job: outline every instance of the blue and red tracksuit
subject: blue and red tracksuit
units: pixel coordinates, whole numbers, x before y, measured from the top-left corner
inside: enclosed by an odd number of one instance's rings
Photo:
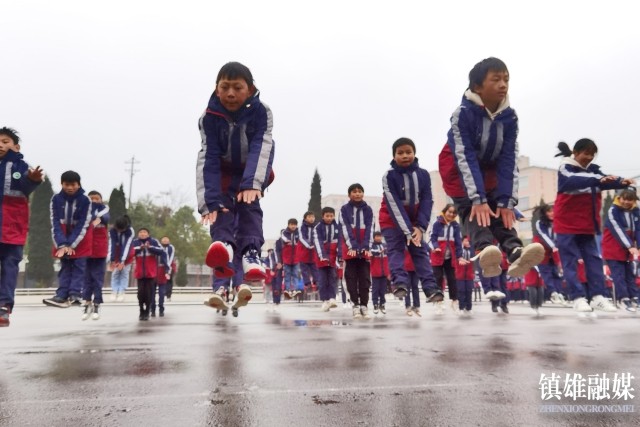
[[[154,285],[157,279],[159,265],[166,262],[166,255],[160,243],[154,238],[150,237],[144,239],[136,238],[132,244],[135,255],[135,277],[138,282],[138,287],[137,296],[141,313],[149,314],[154,297]]]
[[[327,301],[336,297],[337,285],[337,276],[338,260],[342,260],[341,247],[341,241],[340,228],[335,220],[328,224],[323,221],[319,222],[314,229],[314,238],[316,253],[316,265],[318,268],[318,290],[321,301]]]
[[[370,267],[368,251],[373,240],[373,213],[371,207],[364,201],[358,202],[350,201],[341,207],[338,219],[342,235],[342,252],[345,263],[344,276],[351,301],[356,306],[368,306],[371,283]],[[349,251],[355,251],[355,255],[349,255]]]
[[[282,242],[282,259],[284,282],[285,289],[294,290],[297,288],[297,283],[300,276],[300,269],[296,251],[299,240],[299,234],[297,229],[293,231],[286,227],[281,233],[280,239]]]
[[[83,300],[87,301],[91,301],[92,295],[94,304],[103,304],[102,290],[106,268],[106,261],[109,250],[108,224],[109,220],[109,208],[103,204],[96,203],[92,202],[91,207],[92,224],[96,219],[100,219],[100,223],[93,227],[92,249],[91,254],[87,259],[85,278],[85,282],[83,292]]]
[[[446,275],[449,297],[453,301],[458,300],[455,270],[458,258],[460,258],[462,249],[460,227],[457,221],[447,222],[443,216],[438,216],[433,225],[430,240],[428,245],[431,252],[430,255],[436,282],[441,288]]]
[[[374,305],[382,305],[386,304],[386,291],[389,274],[388,258],[386,252],[386,246],[382,243],[376,243],[375,240],[371,247],[370,269],[372,280],[372,301]]]
[[[551,221],[537,220],[533,232],[533,242],[539,243],[543,246],[545,253],[543,260],[538,266],[538,271],[544,282],[549,295],[555,292],[561,293],[562,289],[562,281],[558,272],[558,267],[561,265],[558,251],[553,250],[557,248],[556,243],[556,236],[553,230],[553,225]]]
[[[433,202],[429,172],[419,167],[417,157],[414,162],[406,168],[398,166],[395,161],[391,161],[391,167],[383,177],[383,198],[379,214],[379,220],[381,231],[387,245],[387,251],[392,280],[395,285],[407,285],[409,278],[403,267],[405,247],[408,248],[424,291],[430,293],[436,290],[436,284],[429,258],[428,250],[424,238],[429,223]],[[407,245],[413,232],[414,227],[419,228],[423,234],[423,242],[421,246]]]
[[[472,297],[474,286],[475,268],[474,263],[469,260],[474,256],[474,250],[470,247],[461,247],[461,256],[455,260],[455,272],[458,294],[459,310],[472,310]],[[464,265],[459,263],[459,258],[462,258],[470,262]]]
[[[313,230],[316,224],[312,223],[310,224],[305,221],[303,221],[299,231],[299,240],[296,249],[296,255],[299,262],[301,272],[305,286],[317,283],[318,274],[314,256],[315,251],[313,237]]]
[[[640,241],[640,209],[635,205],[629,210],[623,209],[619,203],[618,197],[616,197],[606,216],[602,245],[603,257],[610,269],[616,293],[616,299],[631,298],[638,298],[638,293],[633,266],[634,259],[628,250],[632,248],[637,248]]]
[[[600,233],[601,225],[600,213],[601,209],[601,190],[624,188],[621,177],[610,183],[599,182],[606,174],[602,173],[597,165],[591,164],[584,168],[572,158],[565,158],[559,167],[558,176],[558,192],[554,207],[554,221],[553,226],[563,268],[564,276],[572,300],[587,296],[584,287],[579,281],[577,275],[578,260],[583,258],[591,297],[605,294],[604,283],[603,263],[595,236]]]
[[[50,206],[52,223],[52,231],[54,247],[53,252],[64,247],[69,247],[75,250],[74,255],[66,256],[60,259],[60,269],[58,274],[59,284],[56,294],[59,298],[66,299],[82,298],[82,290],[84,283],[87,258],[91,255],[93,244],[93,228],[91,224],[91,201],[82,188],[71,196],[62,191],[52,197]]]
[[[408,249],[405,249],[404,260],[404,268],[408,274],[409,280],[407,288],[407,293],[405,297],[405,307],[408,308],[412,307],[420,308],[420,297],[419,280],[416,271],[415,267]]]
[[[523,246],[514,229],[506,229],[499,218],[492,218],[489,227],[480,227],[476,222],[468,221],[472,206],[487,203],[494,212],[499,207],[514,209],[518,202],[518,171],[517,167],[518,145],[518,118],[515,112],[509,105],[508,98],[504,100],[495,113],[489,112],[484,106],[480,96],[468,89],[463,96],[461,104],[452,115],[451,124],[446,143],[439,156],[439,170],[446,194],[452,198],[458,210],[463,225],[468,231],[476,250],[480,251],[492,244],[494,236],[506,252],[510,254],[514,248]]]
[[[26,241],[29,225],[29,204],[28,197],[40,183],[30,180],[27,175],[29,168],[28,164],[24,161],[22,154],[9,150],[0,160],[0,177],[2,181],[0,188],[0,268],[1,272],[0,279],[0,306],[8,307],[9,311],[13,310],[15,294],[19,270],[19,264],[23,257],[23,248]]]
[[[272,165],[274,156],[274,142],[272,138],[273,117],[270,109],[260,101],[257,90],[237,112],[230,112],[224,108],[215,92],[211,96],[206,110],[199,120],[199,127],[202,139],[202,147],[199,153],[196,168],[196,181],[198,204],[198,210],[202,215],[212,212],[218,212],[217,220],[209,230],[213,241],[221,241],[229,243],[242,255],[249,249],[259,250],[264,242],[262,223],[263,213],[258,199],[249,204],[237,202],[236,197],[239,192],[246,190],[257,190],[264,191],[273,179]]]
[[[539,269],[540,265],[538,265],[525,274],[524,279],[524,283],[527,288],[529,297],[529,301],[532,308],[538,308],[542,306],[544,302],[544,288],[546,284],[542,275]]]

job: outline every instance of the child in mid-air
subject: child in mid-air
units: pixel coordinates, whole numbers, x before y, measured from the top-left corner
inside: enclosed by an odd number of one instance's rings
[[[338,265],[341,260],[340,229],[335,220],[335,210],[329,206],[322,208],[322,220],[318,223],[314,229],[314,238],[317,258],[316,259],[316,264],[318,268],[318,290],[320,299],[323,301],[322,308],[323,311],[328,311],[332,308],[336,308],[337,274]]]
[[[558,170],[558,192],[554,207],[554,221],[553,226],[565,277],[571,298],[574,302],[574,310],[578,312],[590,312],[594,309],[607,312],[616,312],[616,308],[605,296],[605,281],[602,259],[595,236],[601,232],[601,190],[621,189],[634,184],[634,180],[603,174],[598,165],[592,163],[597,151],[597,146],[594,141],[584,138],[577,141],[572,149],[564,142],[557,144],[560,153],[556,155],[565,157]],[[579,260],[583,260],[591,303],[588,303],[585,287],[579,282],[577,269]]]
[[[370,252],[371,254],[370,265],[372,284],[372,294],[373,310],[374,314],[378,314],[379,310],[382,314],[386,314],[386,295],[387,281],[389,277],[389,272],[388,261],[386,251],[386,247],[382,241],[382,233],[377,230],[374,234],[374,239]]]
[[[437,288],[424,236],[428,227],[433,203],[429,173],[418,166],[418,160],[415,156],[416,150],[414,142],[408,138],[400,138],[393,143],[392,150],[393,158],[390,168],[383,177],[383,198],[379,216],[380,228],[386,242],[390,270],[394,287],[394,295],[399,298],[404,298],[407,293],[409,276],[403,267],[405,248],[408,249],[428,302],[441,302],[444,296],[441,290]]]
[[[216,277],[232,277],[238,268],[242,269],[245,281],[260,281],[266,278],[265,270],[260,261],[260,251],[264,241],[262,222],[263,215],[259,200],[273,179],[272,166],[274,154],[274,142],[272,137],[273,117],[270,109],[261,101],[250,70],[244,65],[237,62],[229,62],[221,68],[216,79],[216,86],[206,109],[199,122],[202,144],[196,167],[198,207],[203,223],[210,226],[210,233],[213,242],[206,255],[206,264],[214,269]],[[250,287],[244,283],[238,287],[236,306],[246,305],[252,296]],[[213,294],[208,304],[216,309],[227,305],[219,295]]]
[[[0,177],[2,181],[0,203],[0,267],[1,271],[0,282],[0,327],[8,327],[10,323],[10,315],[13,311],[19,268],[19,264],[23,257],[23,248],[26,242],[29,222],[29,196],[43,180],[43,174],[40,167],[32,168],[23,160],[23,156],[19,151],[20,138],[14,129],[4,127],[0,129]]]
[[[524,247],[513,226],[516,220],[515,208],[518,202],[518,182],[517,153],[518,118],[514,110],[509,105],[508,92],[510,75],[504,62],[496,58],[487,58],[475,65],[469,73],[469,85],[462,99],[462,103],[453,114],[447,141],[439,156],[439,170],[446,194],[452,198],[462,221],[463,229],[467,230],[475,247],[483,277],[488,278],[501,275],[502,254],[493,242],[495,238],[507,255],[509,266],[508,274],[513,277],[521,277],[544,258],[544,250],[539,243],[532,243]]]
[[[84,305],[83,310],[82,320],[87,320],[90,316],[94,321],[100,318],[99,307],[103,303],[102,290],[103,285],[109,246],[107,228],[109,220],[109,208],[103,204],[101,194],[96,191],[91,191],[87,194],[91,200],[91,212],[93,232],[93,238],[91,254],[87,259],[85,282],[83,292]]]

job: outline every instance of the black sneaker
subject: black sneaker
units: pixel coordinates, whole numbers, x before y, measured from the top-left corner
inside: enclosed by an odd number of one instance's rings
[[[11,311],[9,307],[3,306],[4,307],[0,307],[0,327],[8,327],[10,324],[10,315]]]
[[[508,306],[504,305],[500,305],[500,308],[504,314],[509,314]]]
[[[424,290],[425,294],[427,298],[427,302],[431,303],[435,303],[440,302],[444,300],[444,295],[442,291],[438,290]]]
[[[160,308],[159,313],[159,317],[164,317],[164,308]]]
[[[233,317],[238,317],[238,308],[236,307],[232,307],[232,313]]]
[[[386,314],[386,309],[385,304],[381,304],[380,306],[380,310],[382,314]]]
[[[397,283],[396,288],[393,292],[393,294],[396,298],[401,299],[405,298],[407,294],[407,290],[405,285],[403,284],[398,284]]]
[[[61,308],[67,308],[70,306],[70,302],[66,299],[56,296],[54,296],[54,297],[42,300],[45,305],[53,306]]]
[[[151,317],[156,317],[156,315],[155,311],[152,311],[151,313]]]
[[[77,297],[70,297],[70,305],[78,306],[82,306],[83,304],[81,298]]]
[[[379,306],[378,304],[374,304],[373,311],[374,314],[378,314],[379,310]]]
[[[498,305],[497,301],[491,301],[492,303],[492,312],[497,313],[498,313]]]

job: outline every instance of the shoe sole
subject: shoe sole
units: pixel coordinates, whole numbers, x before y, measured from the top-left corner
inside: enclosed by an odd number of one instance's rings
[[[210,246],[207,252],[205,260],[205,264],[210,267],[216,269],[222,267],[226,267],[229,263],[231,261],[226,247],[222,244],[218,242],[213,242]]]
[[[394,297],[399,298],[405,298],[407,294],[407,291],[403,289],[399,289],[393,292]]]
[[[236,296],[236,301],[232,308],[232,309],[236,310],[240,307],[246,306],[252,298],[252,293],[249,287],[245,285],[241,285]],[[238,315],[234,313],[234,317]]]
[[[329,308],[329,309],[336,308],[338,307],[337,303],[333,302],[335,303],[331,303],[330,301]]]
[[[244,280],[247,281],[256,282],[261,281],[266,279],[267,277],[265,272],[258,268],[254,268],[247,271],[244,276]]]
[[[228,310],[228,306],[227,305],[222,298],[218,295],[214,295],[204,302],[204,304],[208,306],[217,310]]]
[[[500,250],[495,246],[487,246],[478,256],[479,264],[482,271],[483,276],[487,278],[499,276],[502,272],[500,265],[502,258],[502,254]]]
[[[434,293],[434,294],[427,298],[427,302],[430,303],[435,303],[442,302],[444,299],[444,295],[443,295],[439,293]]]
[[[47,300],[43,300],[43,303],[46,305],[54,307],[62,308],[66,308],[70,307],[70,304],[68,303],[58,303],[51,301]]]
[[[508,274],[512,277],[522,277],[543,260],[545,252],[544,247],[539,243],[532,243],[523,248],[521,256],[509,267]]]

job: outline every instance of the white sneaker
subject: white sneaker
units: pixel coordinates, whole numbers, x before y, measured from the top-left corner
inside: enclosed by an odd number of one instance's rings
[[[234,305],[233,304],[232,309],[237,309],[241,307],[246,306],[252,298],[252,292],[250,286],[243,284],[238,287]]]
[[[359,306],[354,306],[352,310],[353,312],[353,318],[356,319],[362,319],[362,317],[363,317]]]
[[[436,314],[440,315],[443,314],[443,305],[444,305],[442,301],[441,301],[434,304],[436,309]]]
[[[119,302],[124,302],[125,300],[125,293],[123,292],[121,292],[117,294],[116,301]]]
[[[496,295],[495,291],[490,290],[490,291],[485,293],[485,297],[489,300],[491,300],[496,299]]]
[[[538,316],[538,309],[536,308],[531,308],[530,311],[533,316]]]
[[[343,305],[343,309],[346,309],[344,310],[351,308],[350,304],[348,303],[344,303]]]
[[[339,307],[338,306],[336,300],[332,298],[332,299],[329,300],[329,307],[330,309],[335,308]]]
[[[206,305],[219,311],[222,310],[228,310],[228,306],[224,298],[225,291],[224,287],[220,286],[216,292],[207,300],[205,301],[205,305]]]
[[[360,309],[361,315],[364,320],[368,320],[371,318],[369,314],[368,315],[368,310],[367,306],[361,306]]]
[[[562,304],[564,301],[562,297],[559,293],[555,292],[553,292],[550,297],[551,302],[555,304]]]
[[[93,312],[91,316],[92,320],[99,320],[100,318],[99,310],[99,306],[98,304],[94,304],[93,307]]]
[[[220,278],[224,278],[233,276],[235,272],[230,266],[230,264],[233,259],[233,247],[228,243],[219,241],[215,241],[210,245],[205,258],[205,264],[213,269],[216,277]]]
[[[520,255],[509,267],[507,274],[512,277],[522,277],[543,260],[545,252],[544,247],[539,243],[532,243],[522,248],[516,248],[513,252],[519,251]]]
[[[407,307],[406,310],[406,314],[411,317],[412,315],[413,317],[413,311],[412,307]]]
[[[494,245],[489,245],[482,250],[482,251],[470,260],[479,260],[479,264],[482,270],[482,275],[487,278],[499,276],[502,272],[501,266],[500,265],[502,261],[502,253],[498,247]]]
[[[330,302],[328,301],[324,301],[322,304],[321,309],[322,311],[327,312],[330,310]]]
[[[582,297],[581,298],[577,298],[574,302],[574,311],[581,312],[589,312],[593,311],[592,309],[589,305],[586,299],[587,298]]]
[[[117,299],[118,293],[114,292],[112,292],[110,296],[110,302],[115,302]]]
[[[90,303],[84,305],[84,310],[82,315],[82,319],[83,321],[88,319],[91,315],[93,311],[93,305]]]
[[[635,306],[633,305],[632,301],[628,298],[623,298],[621,301],[622,305],[624,306],[627,311],[631,312],[635,312],[637,311]]]
[[[413,312],[416,316],[421,317],[422,317],[420,310],[420,308],[414,307],[413,308]]]
[[[244,254],[242,258],[242,262],[244,275],[244,279],[248,281],[258,281],[266,279],[266,273],[265,269],[260,260],[259,254],[257,250],[251,249]],[[293,297],[298,293],[294,293]]]
[[[612,304],[609,300],[605,298],[601,295],[593,296],[591,303],[591,307],[596,310],[607,312],[616,312],[617,310],[616,306]]]

